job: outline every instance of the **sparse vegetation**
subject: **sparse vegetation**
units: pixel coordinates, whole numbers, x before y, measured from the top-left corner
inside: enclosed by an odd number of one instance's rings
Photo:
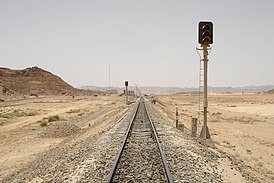
[[[32,116],[34,116],[38,114],[35,112],[27,112],[20,110],[13,110],[5,113],[0,113],[0,118],[4,118],[8,119],[16,117]]]
[[[222,115],[222,113],[218,112],[211,114],[212,118],[210,121],[213,122],[217,122],[224,121],[230,123],[238,122],[246,124],[251,124],[255,122],[259,122],[262,121],[251,117],[241,116],[242,117],[235,116],[231,117],[233,116],[227,117]]]
[[[212,116],[219,116],[223,114],[220,112],[215,112],[217,113],[212,113]]]
[[[28,115],[26,116],[34,116],[38,114],[34,112],[30,112],[26,114]]]
[[[19,110],[15,110],[12,112],[15,117],[20,117],[28,115],[24,112]]]
[[[8,114],[0,114],[0,117],[3,118],[8,119],[12,117]]]
[[[4,121],[0,121],[0,126],[3,126],[4,125]]]
[[[42,121],[42,122],[39,124],[43,127],[48,125],[47,121]]]
[[[60,119],[59,115],[55,115],[53,116],[49,116],[48,118],[48,122],[59,121]]]

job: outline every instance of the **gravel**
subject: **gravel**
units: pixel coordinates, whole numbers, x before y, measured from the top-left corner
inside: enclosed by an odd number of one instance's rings
[[[168,159],[168,165],[174,178],[174,182],[187,182],[191,183],[202,182],[211,182],[215,183],[224,182],[228,182],[228,180],[224,178],[223,170],[221,171],[218,170],[219,162],[220,159],[228,159],[231,165],[231,169],[234,169],[234,172],[238,171],[242,176],[245,182],[264,182],[257,179],[255,175],[254,175],[248,171],[248,167],[244,165],[242,161],[238,161],[227,154],[217,149],[211,148],[206,142],[201,140],[198,138],[189,137],[191,136],[175,128],[175,121],[173,126],[169,124],[166,120],[162,118],[158,110],[147,101],[147,107],[153,121],[157,129],[161,129],[161,134],[160,139],[164,152],[165,150],[167,161]]]
[[[141,102],[135,119],[133,123],[132,130],[130,134],[121,157],[120,162],[117,168],[114,178],[113,182],[167,182],[164,171],[164,168],[161,161],[161,157],[158,148],[152,129],[149,119],[145,111],[144,103]]]
[[[68,136],[63,143],[62,143],[57,147],[39,155],[37,159],[30,163],[20,170],[3,178],[0,182],[6,183],[37,182],[54,182],[58,183],[69,182],[105,182],[105,181],[124,136],[128,123],[131,119],[136,105],[130,105],[127,115],[126,115],[118,121],[114,120],[111,123],[112,126],[103,130],[99,133],[86,139],[85,141],[75,141],[82,134],[86,133],[86,131],[91,129],[82,130],[75,134]]]
[[[68,122],[61,122],[57,121],[44,129],[38,136],[44,138],[58,138],[65,137],[78,133],[81,129],[77,126]]]

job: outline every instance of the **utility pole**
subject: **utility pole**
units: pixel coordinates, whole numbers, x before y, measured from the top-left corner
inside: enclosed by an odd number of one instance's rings
[[[109,65],[109,86],[108,91],[109,89],[109,94],[111,94],[110,87],[110,63]]]

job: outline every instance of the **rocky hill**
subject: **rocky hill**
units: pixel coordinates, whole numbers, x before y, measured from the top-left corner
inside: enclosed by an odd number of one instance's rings
[[[60,95],[71,95],[86,94],[91,93],[86,91],[77,89],[73,87],[65,82],[59,77],[53,74],[38,67],[32,67],[27,69],[19,70],[14,70],[7,68],[0,68],[0,98],[7,98],[20,97],[37,96]]]
[[[272,89],[268,91],[265,93],[274,94],[274,89]]]

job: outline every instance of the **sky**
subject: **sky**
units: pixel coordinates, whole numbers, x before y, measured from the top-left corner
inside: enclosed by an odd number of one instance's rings
[[[23,69],[29,67],[38,66],[57,75],[70,84],[76,87],[87,85],[108,86],[110,72],[110,85],[122,87],[127,79],[130,85],[151,86],[199,87],[199,65],[200,59],[195,47],[201,47],[198,43],[198,21],[212,21],[214,26],[214,41],[209,58],[208,70],[209,74],[208,85],[213,86],[227,86],[274,85],[274,79],[273,73],[274,67],[273,53],[274,49],[274,0],[231,0],[227,1],[219,0],[102,0],[0,0],[0,67],[6,67],[14,69]]]

